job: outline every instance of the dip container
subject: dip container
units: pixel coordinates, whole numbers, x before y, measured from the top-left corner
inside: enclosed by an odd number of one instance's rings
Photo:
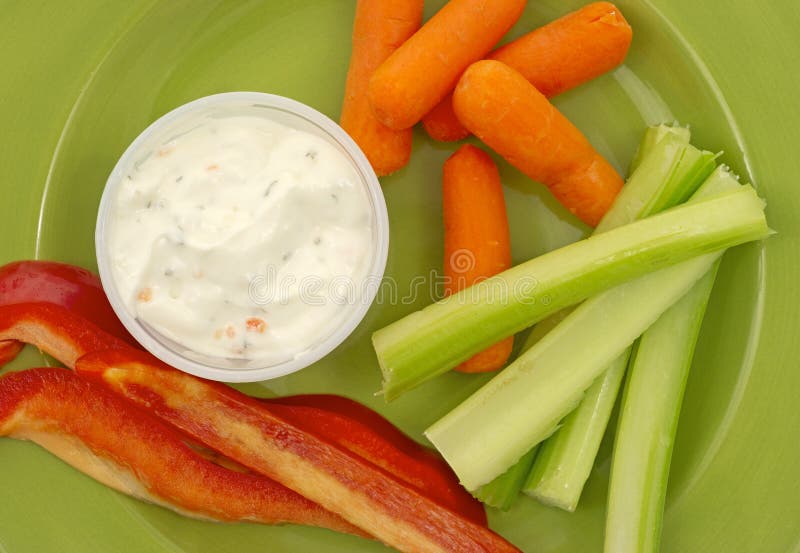
[[[196,376],[226,382],[255,382],[284,376],[306,367],[327,355],[350,335],[364,318],[377,293],[386,265],[389,237],[387,209],[378,179],[361,150],[343,129],[326,116],[306,105],[285,97],[260,92],[230,92],[204,97],[181,106],[164,115],[147,127],[124,152],[107,180],[99,208],[95,236],[97,260],[100,278],[111,305],[124,326],[144,348],[169,365]],[[128,309],[116,286],[110,260],[108,234],[111,223],[109,218],[120,184],[134,165],[145,159],[160,145],[174,136],[194,118],[200,119],[209,115],[223,117],[227,115],[253,115],[267,118],[291,128],[310,133],[323,139],[339,151],[351,164],[369,200],[372,213],[372,235],[368,279],[373,285],[364,288],[358,300],[342,306],[348,311],[342,322],[327,334],[316,337],[312,346],[290,358],[277,363],[267,364],[256,359],[245,359],[213,357],[193,351],[166,337],[140,319]]]

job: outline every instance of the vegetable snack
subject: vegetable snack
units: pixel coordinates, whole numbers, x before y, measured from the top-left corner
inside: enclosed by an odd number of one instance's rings
[[[610,207],[623,184],[623,180],[613,167],[597,152],[579,130],[550,103],[545,96],[532,85],[518,72],[498,61],[485,60],[473,64],[460,78],[454,94],[454,109],[461,122],[481,140],[532,179],[546,185],[557,199],[569,210],[588,225],[595,226]]]
[[[487,58],[503,62],[518,71],[545,96],[549,98],[576,87],[612,69],[622,63],[626,55],[632,39],[632,29],[616,6],[609,2],[595,2],[568,14],[513,41],[493,51]],[[469,135],[469,131],[460,123],[452,108],[452,93],[448,95],[423,118],[423,125],[431,138],[441,141],[453,141],[462,139]]]
[[[494,275],[511,267],[510,235],[502,186],[496,165],[485,151],[471,145],[464,145],[445,162],[443,170],[444,262],[445,291],[448,295],[472,285],[477,281]],[[505,365],[513,346],[513,337],[509,337],[481,352],[459,365],[455,370],[468,373],[495,371]]]
[[[420,27],[422,18],[423,0],[358,0],[356,10],[352,38],[352,53],[346,81],[345,93],[340,120],[341,125],[361,148],[378,176],[384,176],[394,172],[407,164],[410,158],[412,143],[412,129],[393,130],[387,127],[375,117],[367,99],[367,91],[370,78],[379,65]]]
[[[483,58],[519,18],[526,4],[525,0],[451,0],[420,29],[389,57],[376,71],[369,84],[369,99],[376,116],[387,126],[394,129],[405,129],[413,126],[443,98],[452,89],[461,73],[472,63]]]

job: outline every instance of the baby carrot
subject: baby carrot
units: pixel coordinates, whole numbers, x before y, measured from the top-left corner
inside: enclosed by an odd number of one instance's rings
[[[421,26],[423,7],[423,0],[359,0],[356,7],[352,41],[352,50],[340,120],[341,125],[361,148],[378,176],[387,175],[405,166],[410,158],[412,142],[412,130],[393,130],[382,124],[374,115],[367,99],[367,91],[370,78],[379,65]]]
[[[562,17],[494,51],[489,58],[505,63],[518,71],[545,96],[552,97],[605,73],[622,63],[626,55],[632,39],[632,29],[616,6],[609,2],[595,2]]]
[[[411,127],[436,105],[454,86],[460,74],[472,63],[483,58],[516,21],[525,7],[525,0],[451,0],[385,61],[375,72],[369,84],[368,97],[375,115],[386,125],[394,129],[403,129]]]
[[[452,107],[452,90],[429,112],[423,117],[422,122],[424,128],[427,133],[432,139],[443,142],[452,142],[464,139],[471,133],[464,127],[458,119]]]
[[[610,206],[623,184],[622,179],[614,169],[591,145],[579,130],[565,117],[532,85],[519,73],[503,63],[492,60],[482,60],[470,66],[460,79],[454,93],[453,105],[459,120],[475,135],[529,177],[547,186],[553,194],[563,205],[587,224],[595,226]]]
[[[470,286],[478,280],[487,278],[509,268],[511,264],[510,237],[504,198],[498,170],[491,158],[482,149],[469,145],[463,145],[444,163],[443,174],[444,258],[445,291],[448,295]],[[509,337],[477,354],[457,367],[458,371],[470,373],[493,371],[502,367],[509,357],[513,344],[513,337]]]
[[[616,67],[624,60],[632,39],[632,29],[616,6],[609,2],[594,2],[549,23],[493,51],[487,58],[501,61],[518,71],[542,93],[549,98],[576,87]],[[436,140],[445,141],[461,140],[470,134],[457,119],[452,109],[452,93],[446,97],[423,118],[423,125],[430,136]]]

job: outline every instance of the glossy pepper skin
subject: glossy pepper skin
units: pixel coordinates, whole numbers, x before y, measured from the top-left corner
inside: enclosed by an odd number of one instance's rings
[[[31,344],[49,354],[69,368],[73,368],[78,358],[90,352],[111,349],[126,349],[135,350],[128,343],[108,333],[71,310],[57,304],[44,302],[31,302],[0,306],[0,343],[10,340]]]
[[[309,394],[280,397],[263,400],[269,409],[294,425],[313,433],[354,453],[422,492],[442,505],[480,525],[487,526],[487,519],[483,505],[463,488],[447,463],[434,451],[419,444],[405,434],[378,413],[356,401],[342,396],[327,394]]]
[[[24,260],[10,263],[0,267],[0,306],[34,302],[49,302],[65,307],[91,321],[109,333],[134,346],[138,346],[116,316],[102,287],[99,277],[86,269],[69,264],[37,260]],[[13,360],[22,348],[20,343],[0,343],[0,364],[5,364]]]
[[[496,533],[456,513],[359,456],[292,424],[277,414],[265,409],[263,403],[221,383],[200,379],[163,364],[149,354],[132,350],[110,350],[86,355],[79,359],[75,369],[78,374],[99,383],[141,406],[199,442],[256,472],[272,478],[336,514],[388,545],[405,552],[495,552],[515,552],[520,551]]]
[[[397,479],[414,487],[430,499],[476,524],[486,526],[486,516],[482,505],[461,487],[449,466],[434,452],[418,444],[377,413],[355,401],[339,396],[323,394],[293,396],[261,400],[261,408],[275,413],[306,431],[353,453]],[[72,369],[81,357],[100,357],[110,354],[97,353],[105,350],[136,351],[81,317],[60,306],[46,303],[31,303],[0,307],[0,340],[12,338],[36,345]],[[205,450],[204,455],[236,470],[247,470],[228,459],[216,453]]]
[[[24,347],[24,343],[13,340],[8,340],[0,342],[0,368],[14,360]]]
[[[106,485],[139,499],[154,503],[191,517],[223,521],[246,521],[270,524],[293,523],[323,527],[359,535],[366,535],[342,519],[272,480],[256,474],[233,471],[208,461],[189,448],[182,435],[156,418],[102,387],[81,378],[71,371],[57,368],[35,368],[0,376],[0,435],[35,442],[78,469]]]
[[[283,410],[288,416],[305,417],[316,430],[327,431],[327,436],[343,443],[356,441],[351,447],[372,456],[371,460],[393,470],[410,483],[425,487],[443,502],[482,524],[486,523],[484,509],[464,491],[449,468],[440,457],[410,439],[377,413],[352,400],[332,395],[311,395],[274,399],[269,402],[288,405]],[[73,353],[68,353],[64,343],[48,352],[72,368],[77,357],[94,349],[108,349],[122,346],[112,336],[137,345],[118,320],[107,299],[98,277],[86,269],[68,264],[35,260],[13,262],[0,267],[0,306],[34,303],[54,304],[80,316],[96,326],[89,333],[98,337],[92,342],[82,345],[73,340]],[[80,335],[79,327],[89,325],[64,315],[58,307],[42,306],[17,307],[0,317],[0,328],[12,321],[39,319],[44,326],[49,319],[51,328],[67,329],[75,337]],[[22,348],[25,337],[24,331],[18,340],[0,341],[0,367],[13,360]]]
[[[377,413],[352,400],[334,395],[320,394],[277,398],[267,401],[292,420],[355,452],[434,498],[439,502],[479,524],[486,525],[486,516],[482,505],[460,486],[453,472],[440,456],[415,442]],[[74,337],[90,335],[97,336],[92,340],[72,340],[72,353],[65,347],[70,341],[62,342],[60,347],[51,346],[48,352],[70,368],[78,357],[95,349],[110,349],[124,346],[119,340],[138,346],[118,320],[107,299],[98,276],[83,268],[63,263],[35,260],[13,262],[0,267],[0,307],[33,303],[49,303],[60,307],[32,306],[15,308],[0,316],[0,329],[12,320],[40,320],[44,326],[49,320],[52,333],[58,328]],[[0,341],[0,367],[13,360],[27,341],[23,332],[18,340]],[[63,314],[59,307],[82,317],[88,323]]]

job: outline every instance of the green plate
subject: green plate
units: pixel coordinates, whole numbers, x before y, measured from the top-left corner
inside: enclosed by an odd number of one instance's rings
[[[800,113],[797,108],[800,7],[794,0],[723,3],[682,0],[619,0],[636,33],[625,68],[556,99],[556,103],[623,172],[646,123],[668,116],[692,125],[697,144],[726,152],[723,160],[756,185],[769,202],[768,219],[779,234],[762,245],[744,246],[728,254],[715,288],[686,395],[671,472],[663,541],[663,552],[721,553],[762,551],[791,553],[800,546],[800,441],[792,437],[800,422],[796,392],[800,387],[797,244],[800,206],[795,181],[800,172],[796,148],[800,143]],[[106,176],[128,143],[153,119],[188,100],[227,90],[258,90],[294,97],[337,119],[347,63],[354,2],[335,0],[207,0],[30,2],[9,0],[0,12],[0,125],[0,191],[0,262],[36,256],[94,267],[93,230],[97,205]],[[386,550],[373,542],[318,529],[199,522],[132,500],[91,481],[32,444],[1,439],[0,552],[138,551],[341,552]],[[246,387],[255,393],[338,392],[374,406],[414,437],[487,378],[451,373],[388,405],[372,395],[379,387],[379,374],[369,342],[370,331],[428,303],[437,292],[429,283],[441,262],[440,167],[454,147],[433,143],[418,131],[411,165],[383,183],[391,218],[392,241],[387,274],[397,282],[397,294],[385,296],[350,339],[326,359],[297,375]],[[577,513],[567,514],[522,498],[509,513],[490,512],[491,526],[527,552],[600,552],[610,447],[605,443]],[[519,262],[581,236],[585,230],[536,185],[502,164],[513,235],[514,259]],[[511,37],[581,5],[575,0],[532,1]],[[30,349],[11,368],[19,369],[46,362]],[[443,2],[429,1],[428,16]]]

